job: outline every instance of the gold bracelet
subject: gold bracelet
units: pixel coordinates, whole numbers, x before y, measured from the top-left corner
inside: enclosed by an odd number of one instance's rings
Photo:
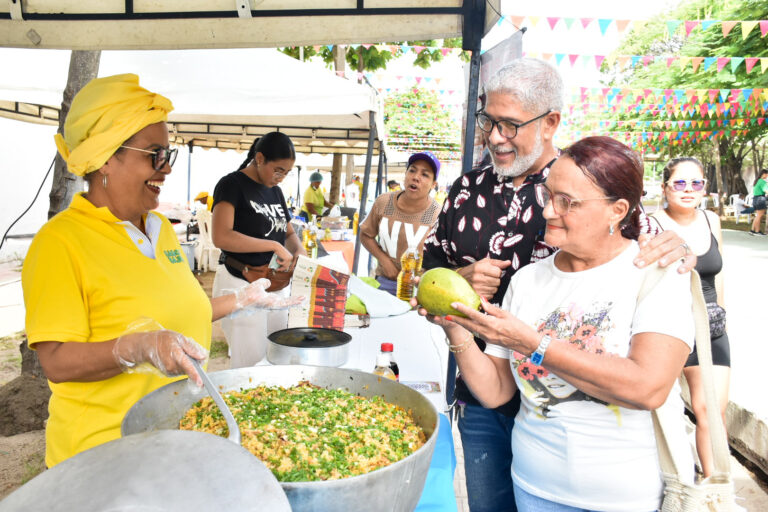
[[[461,353],[468,349],[474,342],[474,335],[470,334],[470,335],[465,342],[458,345],[453,345],[449,343],[448,344],[449,351],[453,353]]]

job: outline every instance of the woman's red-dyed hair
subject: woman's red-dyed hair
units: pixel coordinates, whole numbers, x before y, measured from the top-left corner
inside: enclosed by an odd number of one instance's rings
[[[629,214],[621,221],[621,233],[625,238],[636,239],[641,231],[639,221],[640,209],[639,205],[643,194],[643,163],[638,154],[625,145],[609,137],[603,136],[594,136],[579,140],[564,150],[562,156],[572,159],[581,170],[608,196],[615,200],[624,199],[630,204]]]

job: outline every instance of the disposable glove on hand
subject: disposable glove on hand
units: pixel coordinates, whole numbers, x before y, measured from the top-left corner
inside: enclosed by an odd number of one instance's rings
[[[250,283],[234,292],[235,298],[235,309],[240,310],[244,308],[253,309],[274,310],[287,309],[300,304],[305,300],[305,296],[293,297],[282,297],[275,293],[270,293],[265,290],[271,285],[270,279],[262,278]]]
[[[116,361],[124,373],[153,373],[170,377],[187,374],[198,386],[202,386],[202,380],[189,360],[190,356],[203,363],[208,356],[208,352],[194,340],[176,332],[164,329],[154,320],[147,319],[132,323],[127,332],[119,337],[113,348],[113,354]]]

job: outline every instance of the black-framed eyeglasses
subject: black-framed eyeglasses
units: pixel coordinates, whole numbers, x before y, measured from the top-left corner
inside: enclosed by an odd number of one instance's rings
[[[510,139],[514,138],[520,128],[546,116],[553,111],[551,109],[546,112],[523,123],[516,123],[510,120],[503,119],[499,120],[495,120],[484,111],[482,110],[476,112],[476,118],[478,126],[484,133],[492,133],[494,126],[496,126],[501,136]]]
[[[616,198],[609,196],[605,196],[582,199],[573,198],[567,195],[560,193],[553,193],[543,184],[536,184],[536,192],[540,202],[545,207],[551,200],[555,215],[564,216],[570,212],[571,207],[580,203],[593,200],[612,200]]]
[[[122,145],[121,148],[133,150],[142,152],[152,154],[152,164],[154,170],[159,171],[164,167],[166,163],[170,166],[173,166],[177,156],[178,150],[177,148],[161,147],[155,150],[149,150],[138,148]]]
[[[668,185],[674,190],[680,192],[686,190],[689,185],[693,191],[702,191],[706,187],[707,181],[706,179],[694,179],[690,180],[678,179],[680,180],[668,181]]]

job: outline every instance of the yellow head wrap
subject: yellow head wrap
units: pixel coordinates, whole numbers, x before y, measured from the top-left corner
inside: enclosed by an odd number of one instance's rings
[[[203,192],[198,193],[194,199],[194,201],[197,201],[203,198],[207,198],[209,196],[208,192],[203,191]]]
[[[64,136],[56,133],[55,140],[59,152],[67,163],[69,171],[76,175],[83,176],[102,167],[105,163],[125,141],[147,126],[166,120],[168,113],[174,109],[169,99],[149,91],[140,86],[138,76],[134,74],[122,74],[92,80],[82,88],[74,98],[64,125]]]

